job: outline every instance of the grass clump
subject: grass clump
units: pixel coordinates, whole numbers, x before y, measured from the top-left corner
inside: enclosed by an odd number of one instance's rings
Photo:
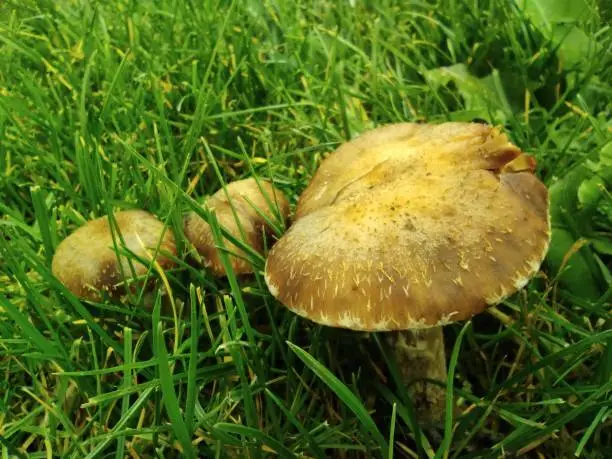
[[[529,0],[453,0],[398,2],[320,1],[303,3],[280,0],[109,2],[9,0],[0,5],[0,372],[0,449],[4,457],[383,457],[570,457],[603,458],[612,456],[612,321],[610,305],[612,237],[610,87],[610,9],[606,2]],[[186,261],[166,274],[174,309],[169,315],[159,295],[150,308],[141,307],[139,294],[125,302],[80,303],[50,273],[51,258],[59,242],[83,222],[118,209],[141,207],[157,215],[177,234],[180,254],[189,249],[182,242],[182,215],[227,182],[254,175],[271,180],[295,202],[325,153],[367,128],[394,121],[476,120],[503,125],[514,143],[538,158],[540,176],[551,189],[554,241],[542,275],[515,297],[464,326],[446,327],[452,371],[448,386],[459,410],[439,434],[415,425],[409,399],[378,337],[319,327],[298,318],[273,302],[260,273],[264,259],[251,254],[257,273],[250,279],[217,279]]]

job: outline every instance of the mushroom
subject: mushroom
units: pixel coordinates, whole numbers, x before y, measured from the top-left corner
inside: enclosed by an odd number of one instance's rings
[[[133,258],[120,253],[125,249],[139,258],[157,263],[163,270],[171,267],[175,264],[169,255],[176,256],[175,240],[172,231],[153,215],[143,210],[127,210],[113,213],[118,232],[113,235],[108,216],[101,217],[88,222],[70,235],[59,244],[52,260],[52,272],[73,294],[82,299],[99,302],[102,298],[101,291],[105,291],[112,297],[124,291],[123,283],[130,275],[139,276],[146,274],[150,267]]]
[[[523,288],[538,271],[547,251],[550,236],[547,188],[534,176],[535,161],[509,142],[506,136],[491,126],[469,123],[418,124],[400,123],[375,129],[341,146],[324,160],[299,200],[293,225],[269,252],[265,269],[265,279],[271,294],[292,311],[319,324],[361,331],[387,331],[403,377],[410,388],[420,419],[439,420],[444,416],[445,390],[422,379],[445,380],[447,375],[442,326],[454,322],[468,319]]]
[[[249,178],[230,183],[205,200],[203,207],[215,212],[219,225],[238,240],[242,240],[261,255],[264,245],[263,241],[264,235],[272,233],[272,224],[285,221],[289,212],[289,202],[284,194],[267,181]],[[195,211],[191,211],[186,217],[184,223],[184,234],[202,257],[202,263],[211,270],[215,276],[222,276],[226,275],[209,223],[199,216]],[[232,252],[229,258],[233,271],[237,274],[253,273],[253,268],[244,251],[233,243],[224,238],[224,246]]]

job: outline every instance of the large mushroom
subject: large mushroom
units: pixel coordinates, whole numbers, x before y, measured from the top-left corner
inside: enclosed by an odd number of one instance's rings
[[[205,200],[203,207],[215,213],[219,225],[235,238],[244,242],[259,254],[263,252],[265,236],[272,233],[273,225],[283,224],[289,214],[289,203],[285,195],[268,181],[249,178],[230,183]],[[184,223],[184,233],[201,257],[202,262],[216,276],[224,276],[226,272],[219,255],[219,250],[215,242],[213,232],[208,222],[199,216],[194,210],[186,216]],[[237,274],[253,273],[253,268],[245,251],[224,237],[223,244],[230,253],[229,258],[233,271]]]
[[[468,319],[523,288],[538,271],[547,251],[550,236],[547,188],[534,175],[535,161],[517,148],[497,129],[487,125],[467,123],[420,124],[400,123],[375,129],[341,146],[324,160],[299,200],[293,225],[271,250],[266,263],[265,278],[271,293],[292,311],[319,324],[363,331],[389,331],[396,358],[422,419],[439,420],[443,417],[445,389],[426,383],[424,379],[445,380],[447,373],[442,326],[457,321]]]
[[[113,213],[117,232],[112,229],[109,217],[105,216],[89,221],[62,241],[57,248],[52,261],[52,272],[73,294],[82,299],[99,302],[102,298],[101,292],[105,291],[112,297],[125,291],[125,281],[134,276],[138,277],[146,274],[153,262],[157,263],[160,268],[165,269],[175,266],[172,256],[176,256],[176,247],[173,232],[153,215],[143,210],[127,210]],[[134,257],[125,254],[126,248]],[[148,262],[144,264],[136,258]]]

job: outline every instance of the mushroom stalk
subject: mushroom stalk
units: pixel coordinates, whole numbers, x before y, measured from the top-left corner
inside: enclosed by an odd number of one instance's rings
[[[444,419],[446,390],[442,387],[427,380],[446,381],[447,372],[443,334],[441,325],[430,328],[396,331],[388,333],[388,341],[394,354],[403,381],[406,386],[415,406],[417,418],[422,421],[438,422]]]

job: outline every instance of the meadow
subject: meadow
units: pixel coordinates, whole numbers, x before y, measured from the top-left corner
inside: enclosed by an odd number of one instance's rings
[[[0,456],[4,458],[201,457],[568,458],[612,458],[612,120],[611,4],[606,0],[317,0],[302,2],[283,0],[108,0],[0,0],[0,379]],[[416,421],[413,405],[381,335],[323,327],[296,316],[273,299],[263,279],[264,257],[252,252],[249,260],[257,271],[250,277],[217,278],[190,261],[182,227],[183,215],[225,184],[252,175],[271,180],[295,203],[322,159],[340,144],[375,126],[397,122],[479,121],[499,126],[517,146],[537,159],[537,174],[551,191],[552,244],[542,269],[524,290],[468,322],[444,327],[449,367],[447,416],[443,425],[431,428]],[[88,220],[129,208],[144,208],[159,217],[178,236],[177,268],[165,272],[174,309],[166,312],[158,295],[148,308],[139,294],[122,301],[80,302],[51,274],[51,260],[60,241]]]

